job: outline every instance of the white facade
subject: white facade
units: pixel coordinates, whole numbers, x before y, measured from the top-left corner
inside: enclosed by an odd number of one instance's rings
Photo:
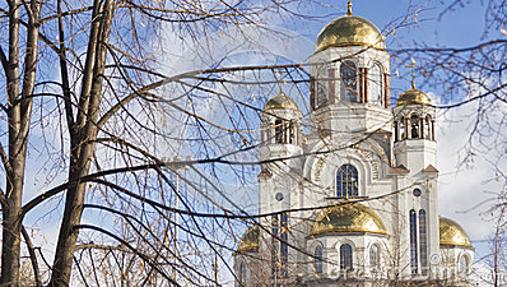
[[[364,19],[349,15],[338,19],[324,29],[321,35],[332,25],[331,44],[310,56],[311,89],[309,99],[312,109],[309,133],[304,135],[301,127],[302,115],[289,97],[281,93],[268,102],[261,118],[261,145],[259,149],[262,171],[259,177],[259,214],[280,213],[275,216],[263,218],[254,228],[257,232],[244,237],[235,256],[235,267],[238,286],[386,286],[386,282],[402,281],[407,282],[452,282],[453,286],[469,286],[468,273],[473,257],[473,249],[465,232],[453,221],[438,218],[438,172],[436,162],[435,109],[427,95],[413,87],[399,97],[396,108],[391,109],[389,80],[390,68],[390,55],[375,43],[357,37],[345,44],[339,28],[348,25],[347,21],[360,21],[370,29],[378,29]]]

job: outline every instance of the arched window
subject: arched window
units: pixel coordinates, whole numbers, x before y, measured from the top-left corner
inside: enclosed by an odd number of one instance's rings
[[[340,269],[343,271],[348,271],[353,270],[353,251],[351,245],[347,244],[343,244],[340,248]]]
[[[287,270],[289,253],[288,245],[289,225],[289,219],[287,213],[283,213],[279,215],[272,215],[272,221],[271,228],[272,236],[271,240],[272,242],[271,259],[272,276],[278,276],[286,277],[288,274]]]
[[[297,127],[296,125],[292,120],[289,124],[289,137],[288,135],[289,140],[288,143],[291,144],[297,144]]]
[[[424,121],[424,138],[432,140],[431,135],[432,134],[431,129],[431,124],[432,120],[430,116],[427,116],[425,120]]]
[[[271,219],[271,235],[272,233],[271,242],[271,275],[273,278],[277,276],[279,263],[279,242],[278,238],[279,228],[279,224],[278,215],[273,215]]]
[[[358,196],[358,173],[357,169],[353,166],[349,164],[345,164],[340,167],[337,172],[336,177],[336,187],[337,197],[351,197]]]
[[[340,65],[341,93],[341,100],[351,102],[358,102],[357,76],[357,67],[353,61],[345,61]]]
[[[314,263],[315,272],[318,273],[322,273],[323,271],[323,253],[322,248],[321,246],[317,246],[315,249],[314,255],[315,259],[315,265]]]
[[[276,120],[275,121],[275,143],[279,144],[283,144],[284,142],[285,134],[285,130],[284,123],[282,120],[278,119]]]
[[[402,117],[399,123],[399,128],[400,140],[408,139],[407,138],[407,132],[406,119]]]
[[[238,280],[241,285],[245,284],[246,282],[246,267],[244,263],[242,263],[244,262],[240,263],[239,269]]]
[[[382,70],[381,65],[377,63],[373,65],[374,66],[370,69],[369,76],[369,80],[368,78],[369,83],[368,85],[370,93],[368,98],[370,99],[368,101],[379,105],[384,106],[383,91],[383,75]]]
[[[288,246],[288,242],[289,226],[288,217],[287,213],[282,213],[280,216],[280,223],[281,228],[280,233],[280,240],[281,238],[280,244],[280,248],[281,258],[280,258],[284,272],[286,271],[286,267],[288,262],[289,251]]]
[[[470,264],[468,256],[464,255],[461,255],[459,259],[458,272],[463,275],[465,275],[469,273],[469,270]]]
[[[328,88],[329,84],[327,68],[325,65],[321,65],[323,66],[320,66],[317,72],[316,92],[315,107],[317,109],[324,106],[328,104],[329,100],[329,93]]]
[[[420,260],[421,270],[423,275],[426,275],[428,271],[428,261],[427,232],[427,225],[426,214],[425,210],[421,209],[420,211],[419,209],[419,238]]]
[[[417,239],[417,215],[415,210],[410,210],[409,214],[410,232],[410,254],[411,270],[412,274],[417,274],[418,272],[418,260]]]
[[[377,244],[373,244],[370,248],[369,257],[370,263],[370,267],[372,272],[378,272],[380,268],[380,250]]]
[[[414,115],[415,116],[412,116],[410,121],[411,129],[411,137],[412,139],[416,139],[420,138],[420,121],[418,117]]]

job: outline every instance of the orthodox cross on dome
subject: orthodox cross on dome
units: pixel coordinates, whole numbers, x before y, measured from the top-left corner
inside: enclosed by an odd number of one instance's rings
[[[415,83],[415,69],[417,66],[417,61],[416,63],[415,59],[411,59],[411,60],[410,64],[406,65],[406,67],[411,69],[411,88],[414,89],[416,88]]]
[[[282,70],[276,70],[275,73],[275,77],[278,83],[279,88],[279,92],[283,92],[285,84],[284,76]]]
[[[351,0],[348,0],[347,3],[347,14],[348,16],[352,16],[352,4]]]

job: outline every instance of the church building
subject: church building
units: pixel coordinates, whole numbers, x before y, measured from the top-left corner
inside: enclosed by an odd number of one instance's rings
[[[436,108],[427,94],[417,88],[413,77],[408,89],[399,96],[392,108],[390,101],[390,55],[386,50],[384,37],[378,28],[368,20],[354,15],[349,1],[347,15],[338,18],[324,27],[318,36],[315,53],[309,57],[310,75],[310,101],[311,112],[305,120],[297,104],[282,90],[267,102],[260,120],[260,144],[258,153],[261,169],[258,179],[259,185],[259,215],[269,214],[251,225],[239,242],[234,257],[235,286],[473,286],[470,276],[474,250],[470,240],[463,228],[456,221],[439,216],[436,122]]]

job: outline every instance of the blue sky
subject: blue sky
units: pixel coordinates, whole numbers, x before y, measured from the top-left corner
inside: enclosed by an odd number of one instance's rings
[[[419,15],[420,19],[420,25],[413,27],[408,31],[401,32],[407,43],[413,41],[422,42],[432,45],[441,45],[458,47],[469,46],[479,41],[484,29],[484,15],[485,7],[480,3],[483,1],[466,1],[466,6],[458,6],[444,15],[440,20],[438,15],[442,13],[445,7],[441,2],[452,2],[450,1],[414,1],[411,6],[422,9]],[[406,15],[410,7],[409,1],[391,1],[393,0],[367,1],[353,1],[353,14],[367,18],[382,29],[392,20],[402,16]],[[312,7],[312,12],[317,15],[331,15],[322,20],[302,24],[301,22],[296,20],[292,23],[288,23],[289,27],[309,36],[316,38],[316,36],[325,23],[337,16],[345,14],[346,2],[345,0],[338,1],[334,0],[323,2],[329,4],[331,7]]]

